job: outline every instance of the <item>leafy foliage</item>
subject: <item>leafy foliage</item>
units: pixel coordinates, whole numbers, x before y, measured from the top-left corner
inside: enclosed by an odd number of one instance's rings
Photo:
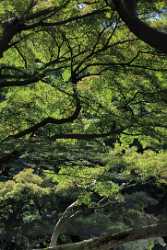
[[[61,1],[6,0],[0,2],[0,89],[0,110],[1,114],[0,135],[1,140],[0,151],[0,215],[1,219],[0,244],[1,250],[14,249],[32,249],[32,247],[44,247],[48,245],[54,225],[65,209],[77,199],[82,212],[74,222],[84,225],[92,225],[93,230],[88,231],[88,235],[79,235],[80,239],[96,236],[108,230],[117,231],[138,225],[147,225],[153,221],[159,220],[160,215],[147,212],[145,209],[158,204],[162,198],[166,199],[166,167],[167,109],[166,100],[167,92],[166,83],[167,62],[165,56],[150,48],[131,34],[120,20],[113,7],[108,5],[106,1],[79,1],[73,0]],[[141,1],[138,6],[141,16],[152,25],[164,29],[166,11],[161,1],[154,1],[152,6],[148,3]],[[72,230],[68,224],[69,232],[62,232],[59,238],[59,243],[72,241]],[[156,22],[155,17],[160,9]],[[149,189],[144,187],[149,183]]]

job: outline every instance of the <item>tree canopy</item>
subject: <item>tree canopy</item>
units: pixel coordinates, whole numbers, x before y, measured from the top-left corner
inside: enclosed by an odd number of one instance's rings
[[[122,244],[133,241],[146,239],[142,249],[154,249],[158,236],[164,239],[167,234],[166,207],[166,196],[167,184],[166,180],[167,140],[167,90],[166,86],[167,74],[166,40],[166,14],[165,3],[156,0],[151,4],[144,1],[139,2],[137,7],[138,17],[132,1],[78,0],[1,0],[0,5],[0,110],[1,114],[0,133],[0,229],[0,248],[4,250],[11,249],[15,250],[44,248],[69,250],[74,249],[117,249]],[[138,29],[136,23],[143,28]]]

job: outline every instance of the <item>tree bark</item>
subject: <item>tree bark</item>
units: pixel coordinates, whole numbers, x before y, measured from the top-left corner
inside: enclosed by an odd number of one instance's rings
[[[122,20],[123,20],[130,30],[132,32],[140,39],[151,46],[163,53],[167,54],[167,33],[163,32],[161,32],[151,27],[139,19],[136,12],[136,8],[134,8],[136,0],[113,0],[114,5]]]

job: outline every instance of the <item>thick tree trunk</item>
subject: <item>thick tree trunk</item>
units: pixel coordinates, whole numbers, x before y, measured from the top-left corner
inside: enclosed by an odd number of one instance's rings
[[[76,243],[59,245],[51,248],[47,248],[44,250],[105,250],[110,250],[118,246],[127,242],[145,239],[160,237],[167,236],[167,223],[163,223],[165,224],[156,224],[145,227],[143,227],[139,229],[131,229],[121,233],[114,234],[107,234],[104,236],[99,237],[86,240]],[[41,250],[43,249],[39,249],[37,250]]]
[[[122,20],[123,20],[130,30],[132,32],[140,39],[161,52],[166,53],[167,55],[167,33],[161,32],[153,28],[148,26],[147,24],[143,22],[138,18],[136,13],[136,9],[134,8],[136,0],[113,0],[114,5]]]

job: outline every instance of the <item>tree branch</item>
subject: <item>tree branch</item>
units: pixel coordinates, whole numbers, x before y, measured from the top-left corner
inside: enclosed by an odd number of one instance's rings
[[[76,104],[75,110],[74,110],[73,114],[65,118],[60,119],[56,119],[51,117],[48,117],[37,123],[31,127],[28,128],[24,130],[17,133],[18,134],[11,135],[6,138],[5,137],[5,142],[8,139],[12,138],[17,139],[22,137],[28,134],[33,134],[39,129],[47,125],[48,124],[58,125],[66,123],[70,123],[77,119],[78,115],[80,114],[81,108],[80,100],[77,93],[75,89],[74,90],[74,94],[73,94]]]
[[[71,204],[71,205],[67,207],[62,215],[59,219],[54,228],[53,233],[51,239],[50,245],[49,247],[51,248],[56,246],[57,245],[57,241],[59,236],[67,222],[76,215],[78,214],[79,210],[78,205],[79,205],[77,201],[76,201]]]
[[[130,30],[132,32],[140,39],[161,52],[167,54],[167,33],[163,32],[161,32],[151,27],[139,19],[137,15],[135,6],[136,0],[112,0],[117,11],[122,20],[123,20]]]
[[[126,231],[114,234],[107,234],[104,236],[93,238],[79,242],[71,244],[65,244],[50,248],[46,248],[45,250],[105,250],[110,250],[123,244],[129,242],[133,241],[146,239],[158,237],[162,237],[167,235],[167,223],[162,223],[164,224],[155,224],[147,226],[145,226],[139,229],[130,229]],[[37,250],[41,250],[43,249],[39,249]]]
[[[3,30],[3,34],[0,38],[0,58],[4,57],[3,56],[3,53],[10,48],[10,44],[12,40],[15,35],[22,32],[23,31],[33,29],[39,27],[43,27],[58,26],[62,25],[85,18],[91,17],[91,16],[100,14],[106,11],[106,9],[101,9],[92,11],[92,12],[77,16],[67,18],[67,19],[54,22],[44,22],[44,20],[46,20],[50,17],[54,15],[58,12],[64,7],[68,4],[69,0],[62,5],[63,6],[57,7],[50,7],[48,8],[35,13],[28,16],[24,15],[20,17],[14,18],[6,22],[2,23]],[[36,19],[40,18],[38,19],[41,19],[35,22]],[[27,22],[31,22],[31,24],[27,24]]]
[[[95,10],[91,12],[86,13],[86,14],[70,17],[68,19],[56,21],[57,22],[48,22],[40,21],[33,24],[27,25],[25,28],[25,30],[27,30],[38,27],[45,27],[58,26],[66,24],[80,20],[82,20],[84,18],[88,18],[94,15],[98,15],[103,13],[106,12],[106,9],[98,9],[100,10]]]

